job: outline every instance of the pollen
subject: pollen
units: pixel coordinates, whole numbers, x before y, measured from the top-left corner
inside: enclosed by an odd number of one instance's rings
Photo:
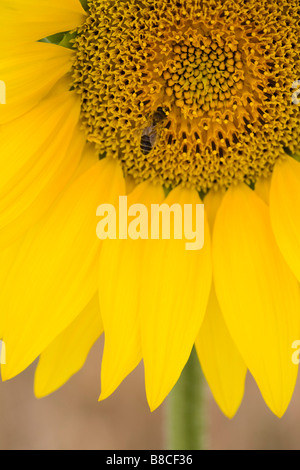
[[[253,185],[258,178],[270,175],[276,160],[285,158],[286,154],[300,152],[300,106],[292,103],[292,85],[300,76],[300,7],[297,0],[94,0],[89,2],[87,21],[79,28],[75,41],[75,59],[73,67],[73,87],[81,95],[81,121],[88,141],[96,144],[100,153],[117,158],[121,161],[125,175],[130,175],[137,183],[149,179],[171,187],[181,184],[204,192],[212,188],[223,188],[240,181]],[[149,147],[145,153],[141,140],[147,135]]]

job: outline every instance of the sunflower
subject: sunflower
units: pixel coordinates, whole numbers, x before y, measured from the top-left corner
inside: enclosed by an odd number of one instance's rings
[[[100,400],[109,396],[140,361],[144,362],[147,400],[152,411],[161,404],[179,378],[195,344],[204,375],[221,410],[231,418],[236,412],[242,399],[247,369],[252,374],[268,407],[279,417],[284,413],[292,397],[298,368],[292,359],[292,345],[300,336],[300,162],[300,107],[292,103],[293,83],[300,78],[300,11],[298,0],[91,0],[2,0],[0,8],[0,79],[6,83],[8,104],[0,106],[0,230],[1,290],[0,337],[6,344],[6,364],[1,366],[3,380],[16,376],[39,357],[35,378],[35,395],[40,398],[56,390],[81,368],[92,345],[104,330],[105,344],[102,362]],[[205,245],[199,252],[182,250],[182,240],[99,240],[96,236],[96,208],[102,203],[117,204],[120,195],[127,195],[130,203],[198,204],[205,199]]]

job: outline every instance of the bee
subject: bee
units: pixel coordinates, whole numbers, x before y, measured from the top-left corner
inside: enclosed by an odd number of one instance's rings
[[[140,142],[140,148],[143,154],[145,155],[149,154],[156,144],[158,136],[158,131],[157,126],[162,123],[166,119],[166,115],[164,111],[161,107],[158,107],[156,111],[154,112],[151,120],[150,125],[143,129]]]
[[[167,116],[163,109],[164,108],[158,107],[156,111],[154,112],[153,117],[153,125],[155,126],[159,123],[164,121],[165,120]]]
[[[149,154],[154,147],[156,143],[157,137],[157,132],[155,126],[151,125],[150,125],[143,130],[141,137],[140,144],[140,148],[143,154],[145,155]]]

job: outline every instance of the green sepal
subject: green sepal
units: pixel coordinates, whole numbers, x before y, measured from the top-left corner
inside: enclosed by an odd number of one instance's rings
[[[58,44],[63,40],[64,36],[67,33],[63,32],[62,32],[49,36],[46,38],[40,40],[39,42],[46,42],[54,44]]]
[[[64,47],[72,49],[73,47],[73,43],[76,36],[76,31],[70,31],[68,32],[64,32],[55,34],[46,38],[44,38],[38,41],[39,42],[44,42],[58,45]]]
[[[87,2],[88,4],[87,0],[80,0],[80,2],[82,5],[82,6],[85,10],[86,11],[88,10],[88,6]]]
[[[73,48],[73,44],[74,40],[76,37],[76,33],[75,31],[71,31],[71,32],[66,33],[63,38],[59,43],[59,45],[64,47],[72,49]]]
[[[294,158],[296,161],[300,162],[300,154],[298,155],[294,154],[296,155],[291,155],[293,159]]]

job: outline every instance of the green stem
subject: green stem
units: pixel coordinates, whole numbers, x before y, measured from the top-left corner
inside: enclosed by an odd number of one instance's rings
[[[204,379],[195,349],[193,349],[190,358],[183,371],[179,380],[171,392],[168,398],[167,421],[167,437],[169,450],[204,450],[204,413]]]

